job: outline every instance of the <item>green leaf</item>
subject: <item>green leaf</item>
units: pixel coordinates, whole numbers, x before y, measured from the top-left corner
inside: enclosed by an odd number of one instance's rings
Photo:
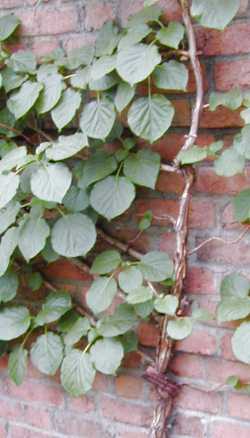
[[[154,303],[154,307],[157,312],[172,316],[174,316],[179,305],[179,302],[177,297],[169,294],[170,295],[163,296],[155,299]]]
[[[154,300],[152,299],[148,301],[146,301],[146,302],[134,305],[134,308],[136,313],[140,318],[145,319],[153,312],[154,308]]]
[[[168,26],[166,27],[161,28],[157,33],[157,38],[161,44],[171,48],[178,49],[180,43],[184,36],[185,31],[184,27],[181,23],[177,22],[170,22]]]
[[[39,114],[43,114],[48,112],[52,110],[58,102],[61,96],[63,88],[62,75],[55,73],[44,75],[38,80],[43,84],[43,89],[36,103],[36,109]]]
[[[153,45],[138,44],[128,47],[119,51],[117,57],[117,65],[116,67],[119,74],[124,81],[129,83],[133,85],[144,80],[152,73],[155,68],[161,61],[161,57],[158,51],[157,46]]]
[[[29,81],[26,81],[21,87],[18,91],[14,92],[10,97],[7,102],[7,106],[10,112],[14,115],[16,119],[19,119],[25,115],[34,105],[38,98],[40,93],[43,88],[42,84]]]
[[[118,306],[113,314],[106,316],[98,321],[97,325],[98,333],[104,337],[113,337],[118,336],[124,334],[134,327],[138,323],[138,319],[132,306],[125,303]]]
[[[233,111],[239,108],[242,104],[243,97],[242,94],[241,90],[237,88],[235,88],[227,92],[212,92],[209,97],[209,105],[210,111],[214,111],[216,110],[218,106],[222,105],[232,110]]]
[[[67,354],[63,361],[61,369],[61,382],[65,390],[72,396],[77,397],[83,395],[91,389],[96,373],[91,361],[89,354],[88,354],[76,349],[72,349],[69,354]]]
[[[0,213],[0,234],[2,234],[9,226],[15,222],[17,215],[20,210],[21,207],[19,203],[15,201],[10,201],[5,207],[1,208]]]
[[[99,139],[105,139],[110,132],[114,124],[116,116],[114,106],[107,98],[103,98],[98,101],[93,101],[85,105],[80,118],[80,127],[83,132],[89,137]]]
[[[90,45],[86,46],[84,46],[79,48],[75,48],[71,50],[68,54],[65,67],[74,70],[83,65],[87,66],[87,65],[91,64],[92,61],[94,56],[94,47]]]
[[[93,64],[91,68],[91,79],[94,80],[98,80],[102,78],[105,75],[109,73],[115,69],[116,65],[116,56],[114,55],[112,56],[104,56],[96,60]]]
[[[90,324],[87,318],[79,317],[77,319],[67,332],[64,335],[63,339],[66,346],[71,346],[78,342],[82,337],[87,335],[88,331],[90,328]]]
[[[239,222],[246,222],[250,220],[250,189],[242,190],[239,194],[234,197],[232,202],[234,211],[234,215],[235,219]]]
[[[106,339],[98,340],[91,348],[90,352],[91,358],[93,362],[96,369],[104,374],[114,375],[121,364],[122,359],[124,355],[124,351],[122,345],[119,341],[112,339]]]
[[[12,149],[9,153],[8,151],[0,161],[0,173],[8,171],[20,166],[25,163],[27,154],[27,150],[25,146],[19,146],[19,147]]]
[[[126,268],[122,271],[120,272],[118,277],[119,287],[126,292],[130,292],[133,289],[139,288],[142,285],[143,279],[141,271],[137,268],[133,266]]]
[[[51,113],[52,119],[59,131],[71,122],[80,106],[81,102],[81,93],[69,88],[64,91],[60,100],[58,104],[54,108]]]
[[[46,298],[42,308],[35,318],[35,322],[37,326],[47,324],[53,322],[57,320],[69,310],[70,310],[72,306],[71,297],[68,292],[51,292]]]
[[[226,381],[226,385],[228,385],[236,389],[237,389],[238,384],[240,383],[239,378],[240,377],[234,376],[229,376]]]
[[[174,90],[180,90],[185,91],[187,86],[188,80],[188,71],[184,64],[173,60],[164,63],[156,68],[153,74],[154,81],[156,86],[161,89]]]
[[[19,176],[14,173],[11,172],[7,174],[0,174],[0,209],[1,209],[7,205],[12,199],[15,195],[17,191],[19,184],[20,180]]]
[[[152,211],[149,210],[145,212],[142,218],[139,223],[138,227],[140,231],[144,231],[151,227],[151,223],[152,225],[153,216]]]
[[[17,274],[15,273],[10,271],[1,276],[0,279],[0,303],[4,302],[4,303],[12,300],[16,295],[19,283]]]
[[[41,252],[45,245],[46,240],[50,233],[49,227],[44,219],[39,217],[37,218],[33,218],[28,216],[26,220],[19,226],[19,235],[18,246],[22,254],[28,263],[31,258],[36,256],[40,252]]]
[[[246,297],[247,298],[231,297],[227,297],[222,300],[219,305],[217,309],[217,315],[219,323],[237,320],[247,317],[250,313],[250,298]]]
[[[96,239],[96,232],[95,227],[92,221],[88,216],[78,213],[73,214],[69,214],[64,216],[57,221],[53,227],[51,239],[53,248],[57,253],[66,257],[75,257],[82,256],[88,253],[95,243]]]
[[[182,340],[189,336],[192,332],[192,322],[191,318],[187,317],[182,317],[177,319],[169,321],[167,327],[167,332],[170,337],[175,340]]]
[[[152,32],[152,29],[147,25],[143,23],[139,24],[135,27],[129,28],[127,29],[127,33],[120,39],[118,47],[118,51],[122,50],[123,49],[128,48],[140,42],[148,35]]]
[[[99,152],[88,159],[83,165],[82,175],[78,183],[79,187],[83,188],[87,187],[91,184],[102,179],[111,174],[116,170],[117,166],[117,162],[115,158],[111,156],[104,152]]]
[[[8,374],[11,380],[17,385],[19,385],[23,383],[26,374],[28,361],[28,351],[25,349],[20,345],[19,345],[14,348],[14,350],[10,353],[8,363]]]
[[[201,308],[195,308],[192,312],[192,319],[196,321],[203,322],[211,321],[214,320],[214,315],[210,313],[207,309]]]
[[[167,130],[171,124],[174,114],[174,108],[167,98],[159,94],[155,94],[150,97],[142,97],[134,101],[129,110],[128,115],[128,123],[130,128],[135,135],[149,141],[152,143],[161,137]]]
[[[159,154],[155,153],[148,149],[142,149],[136,153],[130,154],[124,163],[124,173],[130,180],[136,184],[140,185],[154,189],[156,184],[160,169],[160,158]]]
[[[218,29],[223,30],[230,22],[236,14],[239,8],[240,4],[240,0],[220,0],[219,2],[216,0],[210,0],[209,2],[206,0],[192,0],[191,13],[194,18],[195,17],[200,24],[205,27]]]
[[[221,296],[226,299],[231,297],[240,298],[244,298],[248,297],[249,292],[250,288],[250,281],[244,276],[240,274],[236,273],[232,273],[224,277],[224,278],[221,283],[220,292]]]
[[[244,363],[249,364],[250,364],[250,322],[243,322],[236,330],[232,338],[232,348],[233,352],[237,359]]]
[[[26,332],[30,325],[31,320],[29,312],[27,308],[23,306],[13,306],[11,307],[5,307],[0,310],[0,339],[6,341],[14,339],[18,337]]]
[[[118,85],[114,101],[116,108],[118,112],[122,112],[130,102],[133,98],[135,94],[135,87],[134,87],[129,84],[125,82],[122,82]]]
[[[46,164],[44,163],[32,174],[31,179],[31,190],[33,194],[42,200],[61,203],[71,184],[72,175],[67,166],[63,164],[59,163],[51,164],[50,163]]]
[[[241,155],[247,159],[250,159],[250,125],[246,125],[241,131],[241,133],[237,134],[234,139],[233,146],[234,149]]]
[[[162,9],[157,5],[152,5],[152,6],[144,8],[137,13],[132,15],[133,16],[129,17],[128,24],[127,24],[129,28],[134,27],[136,27],[142,23],[152,22],[159,19],[159,18],[162,13]]]
[[[113,271],[120,265],[122,260],[119,252],[115,250],[107,250],[101,253],[95,258],[91,268],[91,273],[95,274],[99,274],[101,275],[109,273]]]
[[[134,305],[137,304],[144,303],[147,301],[151,300],[153,296],[153,292],[151,288],[143,286],[141,286],[136,289],[130,290],[126,298],[126,301],[130,304]]]
[[[17,88],[22,85],[24,81],[28,78],[28,74],[21,74],[14,72],[10,67],[6,67],[1,71],[2,79],[2,83],[3,87],[7,93]]]
[[[19,233],[17,228],[15,227],[10,227],[3,236],[1,240],[0,247],[0,277],[5,273],[8,267],[11,255],[12,255],[17,245],[18,241],[18,237]]]
[[[89,205],[89,199],[88,195],[86,191],[82,189],[80,189],[74,186],[71,186],[71,187],[68,191],[63,199],[63,203],[65,207],[69,210],[73,212],[79,212],[85,210]]]
[[[240,155],[239,155],[237,151],[231,148],[224,151],[223,152],[219,158],[215,161],[215,171],[217,175],[222,176],[229,177],[243,172],[245,163],[245,158]]]
[[[246,124],[250,124],[250,108],[248,108],[242,111],[241,112],[240,114],[245,123]]]
[[[112,55],[113,52],[117,45],[119,41],[118,29],[116,25],[114,23],[110,22],[106,22],[103,26],[99,32],[97,36],[95,48],[95,54],[97,57],[105,55]]]
[[[137,336],[134,331],[129,331],[119,338],[123,346],[124,352],[125,354],[130,352],[138,350],[138,340]]]
[[[51,244],[50,240],[47,240],[46,244],[41,254],[45,261],[46,261],[49,263],[51,263],[57,260],[58,260],[59,256],[53,249],[51,245]]]
[[[74,75],[70,78],[70,82],[71,86],[78,89],[85,90],[87,87],[88,83],[90,79],[90,67],[86,67],[82,69],[80,69],[74,73]]]
[[[140,262],[139,267],[142,273],[146,280],[151,281],[155,281],[159,282],[172,277],[173,273],[173,262],[165,252],[153,251],[148,253],[142,257]]]
[[[4,41],[12,35],[15,31],[18,26],[19,26],[20,22],[19,18],[12,14],[8,14],[10,15],[5,15],[0,18],[0,40],[1,42]]]
[[[47,332],[36,339],[36,340],[32,345],[30,353],[31,360],[34,366],[41,372],[47,375],[54,375],[58,369],[63,359],[63,344],[61,338],[57,335],[51,332]]]
[[[86,299],[88,307],[95,313],[100,313],[107,309],[111,304],[117,292],[117,284],[115,279],[110,277],[100,277],[93,281],[87,293]]]
[[[224,145],[223,141],[217,141],[212,143],[207,147],[208,153],[208,155],[216,156],[217,153],[222,150],[222,149]]]
[[[110,220],[120,215],[127,210],[133,201],[135,197],[135,189],[133,184],[124,177],[118,177],[110,176],[101,181],[96,183],[90,194],[90,203],[93,208],[100,214],[109,220]]]
[[[181,151],[178,155],[178,157],[180,160],[182,165],[184,165],[196,163],[202,161],[207,158],[208,154],[207,148],[196,146],[194,146],[186,150]]]
[[[119,78],[118,77],[115,73],[109,73],[111,74],[104,75],[101,79],[97,80],[92,80],[90,77],[89,84],[89,89],[92,90],[99,91],[103,91],[108,90],[116,85],[120,82]]]
[[[56,142],[52,143],[52,147],[46,148],[46,154],[47,158],[54,161],[58,161],[63,160],[72,156],[81,151],[84,147],[88,146],[88,140],[86,135],[82,133],[77,133],[67,136],[60,136]]]
[[[39,272],[34,272],[28,275],[28,286],[32,291],[36,291],[40,289],[43,283],[43,278]]]
[[[36,69],[36,60],[34,55],[32,51],[26,50],[20,50],[13,54],[12,54],[8,62],[9,67],[13,69],[15,72],[20,73],[27,73],[34,74]]]

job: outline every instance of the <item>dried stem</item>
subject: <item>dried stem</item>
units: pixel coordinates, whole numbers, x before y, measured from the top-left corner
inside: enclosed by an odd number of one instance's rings
[[[8,130],[12,132],[17,136],[21,137],[29,144],[33,146],[34,146],[34,143],[24,134],[19,130],[13,127],[7,125],[1,122],[0,123],[0,128]]]
[[[105,232],[100,228],[97,228],[97,232],[99,237],[111,245],[117,248],[124,253],[126,253],[137,260],[139,260],[142,258],[143,254],[132,248],[130,248],[129,244],[124,243],[119,240],[118,239],[111,236]]]

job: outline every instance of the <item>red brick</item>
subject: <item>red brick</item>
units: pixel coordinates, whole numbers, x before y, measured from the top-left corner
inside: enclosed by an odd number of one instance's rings
[[[203,379],[205,378],[205,371],[202,358],[198,356],[186,353],[178,353],[173,359],[170,364],[170,369],[176,374],[183,377],[190,377],[194,378]]]
[[[214,438],[249,438],[249,425],[238,424],[230,422],[231,421],[225,422],[219,421],[211,424],[210,425],[211,434],[210,436]]]
[[[131,352],[126,354],[122,363],[123,367],[128,368],[139,368],[140,364],[141,365],[142,359],[141,355],[138,352],[134,351],[136,352]]]
[[[43,429],[50,430],[52,429],[52,422],[50,412],[48,409],[39,407],[40,408],[36,408],[30,405],[24,404],[20,402],[13,400],[9,400],[6,398],[4,399],[0,399],[0,417],[5,420],[19,421],[28,425],[31,426]]]
[[[175,437],[175,433],[179,437],[186,436],[194,438],[204,438],[205,434],[204,426],[201,418],[194,416],[187,415],[189,416],[187,416],[183,413],[179,414],[177,414],[174,419],[172,430],[172,432]]]
[[[111,4],[100,1],[92,0],[92,1],[87,3],[86,6],[85,10],[86,14],[85,21],[85,26],[87,30],[95,30],[100,29],[105,22],[115,19]]]
[[[232,337],[232,333],[227,333],[222,337],[221,342],[220,348],[221,350],[221,354],[223,358],[228,360],[232,360],[236,361],[236,359],[233,353],[232,348],[231,339]]]
[[[157,346],[159,337],[159,331],[155,325],[145,322],[141,322],[138,328],[138,332],[137,332],[139,340],[141,344],[141,345],[150,347]]]
[[[86,413],[90,412],[95,411],[95,407],[94,400],[87,396],[81,396],[83,397],[73,398],[68,398],[68,409],[74,411],[76,411],[80,413]]]
[[[0,8],[3,9],[12,8],[25,5],[24,4],[24,0],[0,0]]]
[[[187,277],[185,281],[185,291],[194,294],[199,294],[216,293],[216,286],[215,277],[214,273],[207,268],[203,268],[194,266],[189,266],[187,272]]]
[[[117,438],[147,438],[148,436],[148,432],[146,431],[142,432],[144,431],[130,431],[126,430],[125,432],[120,432]]]
[[[222,409],[222,399],[220,394],[213,392],[208,392],[192,388],[188,386],[183,386],[178,396],[175,401],[176,406],[181,408],[190,410],[194,411],[210,413],[217,414],[221,413]]]
[[[33,40],[32,45],[32,50],[33,52],[38,58],[41,57],[50,53],[54,50],[59,47],[59,43],[57,39],[49,37],[50,38],[37,38]]]
[[[121,375],[116,378],[115,382],[116,392],[118,396],[131,399],[139,399],[142,397],[143,393],[143,379],[136,377],[125,375]]]
[[[250,396],[248,395],[241,394],[237,394],[231,393],[233,394],[228,394],[228,412],[230,416],[235,417],[242,418],[240,419],[250,420]]]
[[[127,423],[133,425],[143,426],[147,426],[150,424],[152,412],[152,407],[147,407],[134,404],[127,403],[117,399],[106,396],[102,396],[100,399],[100,407],[102,415],[107,418],[114,421],[118,421],[123,423]]]
[[[64,411],[63,413],[58,410],[55,414],[54,419],[55,431],[68,436],[75,436],[85,438],[89,437],[94,438],[99,438],[103,436],[103,432],[98,424],[94,421],[85,420],[81,415],[73,415],[72,411],[71,413]]]
[[[46,435],[42,432],[35,431],[34,429],[30,429],[24,426],[20,425],[11,425],[9,429],[9,432],[8,437],[13,438],[46,438],[47,435]],[[49,436],[55,436],[54,434],[52,435]],[[4,434],[3,437],[5,436]]]
[[[110,383],[111,377],[108,376],[97,372],[96,375],[94,382],[93,387],[94,390],[99,391],[109,392],[110,387]]]
[[[174,173],[165,172],[161,172],[157,182],[156,189],[161,192],[174,193],[178,194],[182,193],[184,186],[184,182],[182,176],[178,174]]]
[[[159,245],[159,250],[162,251],[166,251],[169,255],[169,256],[173,258],[175,254],[176,250],[176,234],[173,232],[166,232],[161,235]]]
[[[216,337],[210,334],[205,330],[199,330],[195,327],[192,334],[188,337],[182,341],[176,343],[176,348],[177,350],[189,353],[199,354],[206,355],[212,355],[217,351],[217,346]]]
[[[229,178],[216,175],[213,169],[204,167],[201,167],[198,169],[196,182],[194,188],[199,192],[215,194],[222,195],[226,194],[229,195],[235,195],[240,191],[244,189],[249,187],[250,178],[248,169],[242,174],[237,175]]]
[[[0,425],[0,437],[3,438],[7,438],[8,433],[7,430],[6,424],[1,422]]]
[[[74,49],[80,48],[87,45],[93,45],[95,41],[95,36],[90,33],[86,34],[82,33],[80,34],[70,35],[65,37],[63,41],[63,47],[67,53],[68,52]]]
[[[240,116],[240,111],[231,111],[231,110],[220,105],[215,111],[211,111],[208,109],[203,110],[201,117],[200,126],[202,128],[224,128],[241,127],[243,126],[243,122]]]
[[[175,115],[173,121],[173,126],[178,127],[185,127],[189,126],[190,122],[190,117],[191,115],[189,101],[184,99],[179,99],[177,100],[172,100],[172,103],[175,109]]]
[[[63,404],[64,398],[64,393],[62,388],[57,386],[50,386],[46,384],[33,381],[26,380],[21,386],[17,386],[9,381],[5,382],[4,386],[1,390],[10,397],[14,397],[23,401],[36,402],[40,402],[44,404],[49,404],[58,406]]]
[[[82,271],[77,267],[71,263],[67,260],[65,260],[61,259],[48,265],[44,271],[45,275],[52,278],[68,280],[87,281],[91,280],[92,278],[90,275]]]
[[[220,241],[213,240],[202,247],[202,248],[198,250],[197,255],[198,259],[204,261],[208,262],[228,264],[236,266],[248,265],[250,262],[250,245],[242,241],[235,244],[226,244]],[[224,238],[229,241],[233,239],[229,236],[230,237]],[[197,244],[201,243],[200,239]]]
[[[221,217],[221,223],[224,229],[233,229],[242,228],[242,224],[235,220],[233,208],[231,201],[225,207],[222,212]]]
[[[222,358],[213,358],[209,357],[211,358],[207,358],[205,363],[206,367],[206,382],[212,382],[225,383],[228,377],[235,375],[239,376],[240,379],[249,381],[249,366],[242,363],[235,362],[223,360]]]
[[[250,59],[238,60],[234,61],[230,60],[230,62],[220,62],[215,65],[215,73],[214,71],[215,76],[216,88],[221,91],[226,91],[234,87],[247,88],[250,86]]]

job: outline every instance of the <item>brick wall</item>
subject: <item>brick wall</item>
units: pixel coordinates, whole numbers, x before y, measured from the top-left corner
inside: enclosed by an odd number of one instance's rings
[[[58,383],[58,378],[53,379],[45,378],[30,366],[28,378],[21,387],[14,386],[6,376],[6,356],[0,359],[0,437],[23,438],[61,437],[110,438],[146,438],[146,429],[150,421],[154,398],[152,390],[140,377],[140,355],[131,353],[124,362],[124,368],[116,379],[98,375],[94,390],[86,397],[72,400],[64,393]],[[170,434],[170,438],[250,438],[250,399],[247,395],[223,390],[222,385],[227,376],[234,375],[250,380],[250,367],[236,362],[232,355],[230,344],[233,324],[218,327],[213,323],[197,325],[192,336],[177,345],[177,353],[171,364],[172,370],[184,385],[176,404]],[[44,0],[38,7],[35,0],[0,0],[0,14],[14,11],[23,21],[22,38],[13,48],[30,47],[40,56],[59,46],[69,49],[94,41],[96,30],[108,19],[117,18],[123,23],[130,14],[142,7],[143,0]],[[225,33],[197,29],[199,47],[203,52],[203,67],[206,89],[226,90],[233,86],[250,87],[250,11],[247,0],[242,0],[239,15]],[[194,190],[190,220],[191,229],[189,242],[191,248],[207,236],[218,235],[230,239],[238,235],[240,227],[234,224],[230,205],[230,197],[239,190],[250,186],[250,172],[228,179],[215,176],[209,162],[199,168]],[[214,312],[218,298],[219,283],[224,274],[235,269],[250,276],[250,240],[246,237],[238,245],[229,246],[214,242],[204,247],[196,254],[190,257],[186,291],[190,299]],[[140,198],[121,222],[115,221],[111,232],[125,239],[135,235],[138,216],[150,208],[157,217],[167,212],[175,215],[177,211],[177,197],[183,182],[174,175],[161,174],[154,198],[147,190],[141,190]],[[191,77],[188,98],[179,95],[174,98],[176,109],[175,128],[164,138],[152,147],[166,159],[172,158],[182,143],[185,130],[189,123],[195,81]],[[239,116],[225,109],[220,109],[214,113],[205,112],[202,118],[199,141],[201,145],[223,136],[229,145],[232,135],[242,123]],[[88,278],[76,269],[62,262],[52,264],[47,270],[47,274],[67,286],[80,299],[84,299]],[[153,226],[137,243],[139,250],[159,249],[173,252],[174,237],[169,231],[167,222],[155,221]],[[145,323],[140,327],[139,334],[142,345],[152,347],[156,342],[158,333],[153,327]],[[161,0],[167,19],[178,19],[181,15],[175,0]]]

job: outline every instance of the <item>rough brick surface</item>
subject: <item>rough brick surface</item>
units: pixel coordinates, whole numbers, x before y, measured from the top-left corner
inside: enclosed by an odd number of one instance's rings
[[[101,438],[145,438],[156,396],[152,389],[142,378],[142,357],[137,351],[126,355],[117,378],[97,374],[93,389],[87,396],[73,399],[66,395],[59,385],[59,376],[47,379],[30,365],[24,385],[17,387],[8,380],[6,370],[7,356],[0,357],[0,438],[62,438],[66,437]],[[231,346],[231,339],[235,323],[217,327],[215,320],[205,324],[197,323],[192,335],[185,340],[176,344],[176,353],[171,362],[171,372],[183,385],[174,406],[174,410],[169,429],[169,438],[250,438],[250,396],[225,389],[224,384],[227,377],[237,375],[250,382],[250,366],[236,362]],[[11,50],[29,47],[40,57],[57,47],[63,47],[66,51],[94,42],[97,30],[108,20],[117,19],[122,24],[143,6],[144,0],[45,0],[40,3],[36,0],[0,0],[0,16],[13,11],[21,18],[23,25],[18,37],[10,45]],[[250,7],[248,0],[242,0],[238,15],[225,32],[206,30],[196,26],[199,48],[202,53],[202,67],[205,90],[215,89],[223,91],[239,86],[248,89],[250,85]],[[222,236],[228,241],[239,235],[239,227],[234,221],[230,200],[238,191],[250,186],[250,169],[245,170],[245,174],[226,179],[215,175],[210,160],[198,168],[190,212],[190,235],[189,244],[191,248],[213,235]],[[125,240],[133,238],[137,233],[137,224],[144,212],[150,209],[154,213],[153,227],[142,235],[136,244],[138,250],[143,251],[158,249],[174,254],[175,236],[166,215],[176,216],[178,212],[178,196],[183,188],[182,176],[161,172],[157,185],[157,193],[141,189],[135,205],[120,221],[116,220],[111,229],[113,234]],[[211,241],[190,258],[187,276],[184,287],[189,301],[215,313],[218,300],[220,280],[224,274],[236,270],[250,276],[250,242],[247,236],[237,245],[229,245]],[[189,96],[172,94],[171,99],[175,107],[174,128],[152,146],[141,141],[138,147],[146,147],[159,152],[164,160],[171,160],[180,149],[189,125],[195,88],[194,78],[191,73],[188,86]],[[204,110],[201,121],[201,128],[197,141],[198,145],[205,146],[219,138],[224,138],[226,147],[232,142],[232,135],[243,123],[240,114],[221,107],[214,112]],[[84,301],[87,287],[91,278],[72,265],[60,260],[45,269],[46,275],[67,287],[80,302]],[[151,355],[158,341],[159,330],[149,322],[143,322],[138,329],[138,336],[142,347]],[[160,0],[159,4],[164,7],[164,20],[181,20],[178,0]],[[140,84],[139,93],[145,94],[145,84]],[[42,298],[43,291],[36,296]],[[24,290],[24,299],[28,296]]]

